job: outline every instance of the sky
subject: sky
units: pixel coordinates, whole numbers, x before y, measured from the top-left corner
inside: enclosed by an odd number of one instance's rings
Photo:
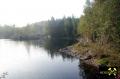
[[[36,22],[42,21],[43,20],[47,20],[51,18],[52,16],[56,18],[61,18],[65,16],[70,16],[74,15],[76,17],[80,17],[83,13],[84,6],[85,4],[85,0],[0,0],[0,25],[4,25],[5,24],[10,25],[14,24],[19,27],[25,26],[26,24],[30,24]]]

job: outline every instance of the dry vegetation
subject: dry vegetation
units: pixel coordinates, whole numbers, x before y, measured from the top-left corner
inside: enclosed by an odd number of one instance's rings
[[[91,64],[97,65],[104,64],[110,66],[118,66],[119,68],[120,64],[120,56],[119,52],[116,52],[113,48],[109,47],[111,46],[107,44],[103,45],[98,45],[97,43],[93,43],[84,45],[83,43],[77,43],[73,45],[73,50],[76,50],[75,54],[76,53],[84,56],[85,55],[91,55],[91,59],[90,57],[89,62],[92,61],[94,62]]]

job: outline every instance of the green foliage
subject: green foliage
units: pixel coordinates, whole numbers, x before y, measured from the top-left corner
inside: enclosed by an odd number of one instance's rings
[[[39,39],[43,38],[41,39],[47,38],[47,36],[49,36],[53,38],[57,38],[61,39],[59,38],[68,39],[74,39],[75,35],[76,37],[77,31],[76,32],[77,28],[77,24],[79,20],[78,18],[74,18],[74,16],[66,18],[65,17],[62,19],[54,19],[54,17],[51,18],[51,20],[38,22],[37,23],[29,24],[24,27],[18,28],[14,26],[15,27],[7,26],[8,25],[1,27],[0,28],[0,38],[12,39],[25,40],[30,40]]]
[[[81,16],[80,21],[78,28],[78,33],[82,34],[85,37],[87,37],[93,41],[94,40],[100,43],[101,44],[109,43],[112,46],[116,48],[116,47],[120,48],[120,15],[119,17],[120,11],[120,1],[118,0],[96,0],[92,3],[90,5],[89,0],[87,0],[87,6],[85,7],[84,14],[85,15]]]
[[[108,65],[109,62],[107,58],[102,58],[104,59],[100,59],[99,62],[100,64],[104,65]]]
[[[77,45],[73,47],[77,48],[75,49],[81,52],[80,53],[85,51],[86,49],[92,51],[93,57],[95,54],[98,64],[106,64],[114,66],[120,66],[119,59],[120,61],[120,55],[119,57],[120,49],[120,0],[94,0],[94,2],[93,3],[89,3],[89,0],[85,0],[87,1],[87,3],[84,10],[84,16],[83,14],[80,18],[78,29],[79,30],[77,30],[80,35],[81,33],[82,39],[78,42],[79,46]],[[88,45],[88,47],[84,47],[83,44]],[[91,41],[87,41],[87,44],[85,40],[86,39]]]

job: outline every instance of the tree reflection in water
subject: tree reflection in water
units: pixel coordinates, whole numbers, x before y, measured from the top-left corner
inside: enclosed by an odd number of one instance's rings
[[[48,51],[48,55],[52,56],[50,57],[53,58],[56,56],[62,56],[63,60],[66,58],[68,58],[72,60],[75,58],[65,53],[61,53],[57,51],[61,48],[63,48],[72,44],[75,42],[73,39],[48,39],[46,40],[41,42],[41,40],[34,40],[28,41],[24,41],[28,54],[31,54],[29,53],[30,49],[31,44],[32,45],[37,48],[42,47],[43,47]]]

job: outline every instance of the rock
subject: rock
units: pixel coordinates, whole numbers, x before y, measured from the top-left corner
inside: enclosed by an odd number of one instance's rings
[[[83,60],[88,60],[92,58],[92,56],[90,55],[88,56]]]

